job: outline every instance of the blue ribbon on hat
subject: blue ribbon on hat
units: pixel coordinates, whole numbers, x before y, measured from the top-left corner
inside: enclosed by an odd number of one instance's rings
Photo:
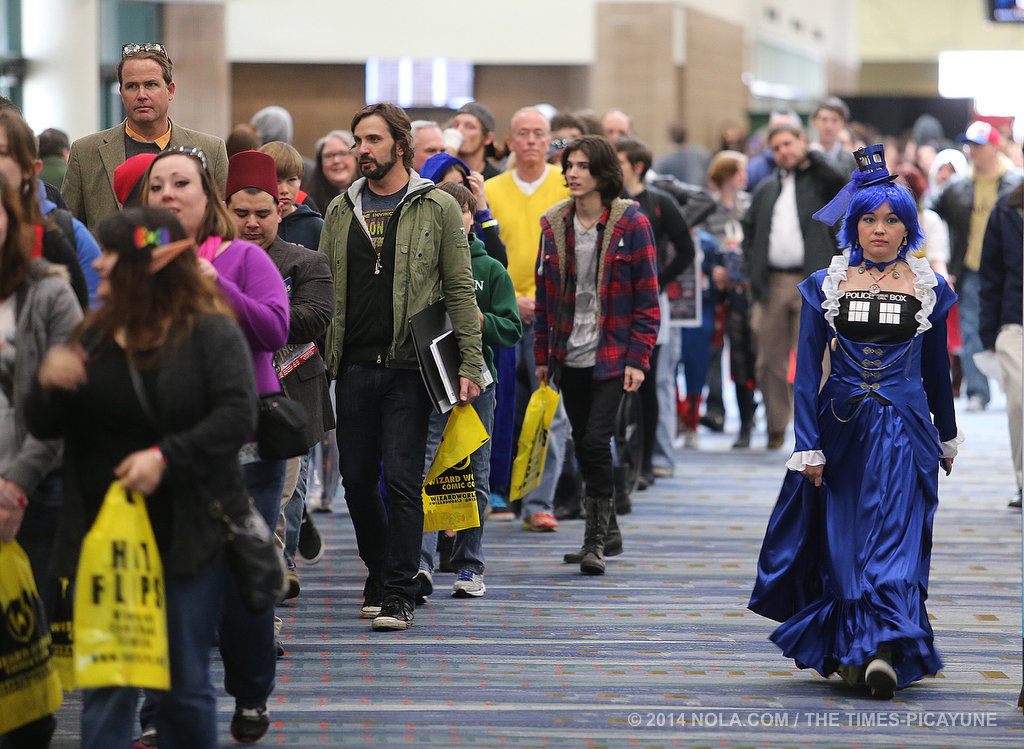
[[[812,218],[831,226],[844,216],[855,192],[863,187],[868,182],[876,182],[879,177],[876,173],[855,170],[851,175],[851,179],[847,184],[830,202],[813,214]]]

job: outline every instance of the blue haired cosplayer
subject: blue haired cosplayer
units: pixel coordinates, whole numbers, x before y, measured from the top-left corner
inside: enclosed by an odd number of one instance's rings
[[[906,254],[919,248],[924,239],[919,223],[917,206],[908,190],[893,182],[897,175],[890,174],[885,164],[883,145],[872,145],[853,152],[857,167],[846,187],[835,196],[832,201],[814,214],[813,218],[831,226],[846,214],[839,235],[840,246],[850,248],[849,264],[853,267],[862,262],[862,251],[858,241],[858,223],[861,217],[886,202],[908,230],[906,242],[897,252],[900,260],[905,260]]]
[[[794,384],[794,450],[762,542],[756,580],[748,605],[753,612],[780,622],[769,638],[800,668],[812,668],[825,677],[837,671],[847,684],[876,698],[892,699],[896,691],[942,669],[926,606],[935,511],[937,507],[940,468],[948,475],[963,437],[957,427],[947,345],[946,315],[958,298],[943,278],[934,272],[919,247],[923,239],[914,202],[887,170],[881,145],[855,151],[858,167],[847,186],[814,217],[833,227],[843,218],[839,236],[848,249],[797,285],[802,299]],[[883,204],[901,221],[907,236],[899,226],[871,226],[872,246],[862,252],[857,224]]]
[[[861,189],[855,194],[848,207],[839,235],[841,247],[850,247],[849,262],[851,266],[859,265],[862,260],[862,250],[858,241],[858,224],[862,216],[887,203],[907,229],[906,242],[898,249],[898,258],[904,261],[908,251],[913,252],[923,243],[924,237],[919,223],[917,206],[909,191],[900,185],[889,182],[884,182]]]

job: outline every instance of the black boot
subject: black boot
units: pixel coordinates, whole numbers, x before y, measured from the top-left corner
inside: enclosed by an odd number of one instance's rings
[[[622,536],[617,521],[616,513],[612,513],[609,520],[609,525],[608,532],[605,537],[604,548],[604,557],[617,556],[623,552]],[[585,550],[582,546],[578,551],[566,553],[563,557],[564,562],[570,564],[579,564],[585,555]]]
[[[604,556],[604,542],[609,529],[610,517],[613,512],[614,501],[612,498],[598,499],[588,497],[585,500],[587,516],[583,547],[584,555],[580,562],[581,572],[585,574],[604,574],[606,567]]]
[[[732,448],[739,449],[749,448],[750,444],[752,429],[752,423],[748,422],[741,423],[741,425],[739,433],[735,442],[733,443]]]

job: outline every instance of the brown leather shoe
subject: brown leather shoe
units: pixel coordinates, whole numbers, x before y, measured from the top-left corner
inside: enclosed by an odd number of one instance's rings
[[[767,444],[767,449],[774,450],[781,448],[783,446],[785,439],[785,432],[779,433],[775,432],[773,433],[769,433]]]

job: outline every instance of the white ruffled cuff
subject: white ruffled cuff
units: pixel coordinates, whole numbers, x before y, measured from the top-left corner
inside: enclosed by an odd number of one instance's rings
[[[824,454],[821,450],[808,450],[802,451],[794,452],[791,458],[787,461],[786,466],[787,469],[799,472],[803,471],[808,466],[824,465],[826,462]]]
[[[942,448],[941,459],[951,459],[957,456],[959,445],[965,441],[965,436],[958,426],[956,437],[941,443]]]

